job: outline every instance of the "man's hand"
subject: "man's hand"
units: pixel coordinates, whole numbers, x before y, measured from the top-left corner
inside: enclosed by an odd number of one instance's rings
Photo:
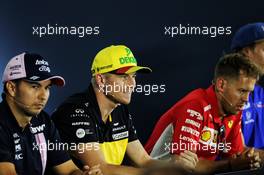
[[[250,160],[250,167],[251,169],[255,169],[260,168],[261,162],[260,155],[259,157],[259,152],[255,152],[254,148],[250,148],[250,149],[246,151],[246,158],[247,156]]]
[[[230,165],[232,170],[251,169],[255,169],[260,168],[261,162],[261,160],[259,156],[259,153],[254,151],[254,148],[251,148],[247,149],[241,154],[234,155],[230,161]]]
[[[101,171],[99,163],[98,165],[96,165],[90,168],[89,166],[85,165],[83,169],[84,173],[84,175],[103,175],[103,173]]]
[[[196,166],[196,164],[197,164],[199,160],[196,154],[197,153],[195,153],[191,151],[186,150],[183,152],[179,154],[181,155],[176,156],[173,160],[174,163],[180,167],[181,167],[186,170],[191,172],[192,171],[193,171]]]

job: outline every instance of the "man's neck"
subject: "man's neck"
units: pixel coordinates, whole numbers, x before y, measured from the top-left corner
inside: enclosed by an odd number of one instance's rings
[[[94,89],[95,91],[96,98],[97,100],[101,115],[103,122],[104,120],[105,124],[109,116],[112,112],[119,104],[114,103],[114,102],[107,97],[106,96],[106,95],[101,92],[100,92],[96,89]]]
[[[24,129],[30,122],[32,118],[32,116],[26,116],[24,112],[11,100],[7,98],[6,99],[7,103],[11,110],[11,111],[13,114],[20,127],[22,127]]]

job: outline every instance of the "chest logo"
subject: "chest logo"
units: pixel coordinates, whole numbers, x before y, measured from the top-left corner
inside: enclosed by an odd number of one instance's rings
[[[229,120],[231,121],[228,121],[228,127],[231,128],[232,128],[233,124],[233,120]]]
[[[85,130],[83,128],[79,128],[78,130],[77,128],[76,135],[78,138],[83,138],[85,135]]]
[[[204,130],[206,131],[202,131],[201,138],[202,141],[207,142],[211,137],[211,132],[207,130],[208,131]]]
[[[34,133],[43,132],[44,131],[45,125],[46,124],[42,124],[42,125],[35,127],[30,127],[31,133],[36,134]]]

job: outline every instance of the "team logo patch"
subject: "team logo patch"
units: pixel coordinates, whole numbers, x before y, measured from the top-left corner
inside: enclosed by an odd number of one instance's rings
[[[215,147],[216,141],[217,141],[218,131],[212,128],[205,126],[204,125],[203,131],[202,129],[199,141],[200,143],[212,146],[213,147]]]
[[[231,128],[232,128],[233,124],[233,120],[229,120],[231,121],[228,121],[228,127]]]
[[[202,130],[201,139],[202,140],[205,142],[207,142],[211,137],[211,132],[207,130],[203,131]]]
[[[80,128],[76,130],[76,136],[79,138],[83,138],[85,135],[85,130],[82,128]]]

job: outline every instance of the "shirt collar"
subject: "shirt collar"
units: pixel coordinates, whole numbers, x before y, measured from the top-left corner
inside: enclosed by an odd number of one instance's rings
[[[95,110],[94,112],[96,113],[96,117],[100,123],[101,125],[105,125],[105,124],[102,119],[101,114],[101,113],[98,102],[96,96],[95,91],[91,83],[88,88],[85,92],[86,97],[84,98],[88,99],[89,103],[89,105],[91,105]]]
[[[211,109],[213,114],[213,116],[212,116],[215,123],[221,123],[221,119],[219,115],[218,99],[217,98],[215,91],[215,87],[216,86],[213,85],[209,86],[206,90],[206,95],[208,100],[211,105]]]

